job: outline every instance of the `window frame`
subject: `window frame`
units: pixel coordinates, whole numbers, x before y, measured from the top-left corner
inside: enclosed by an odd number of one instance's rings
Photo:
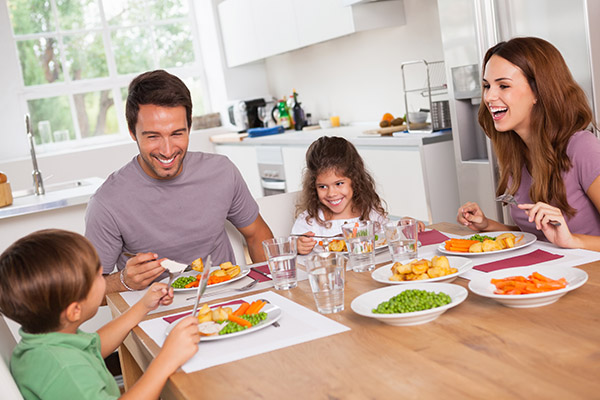
[[[180,67],[163,68],[183,80],[197,79],[201,88],[205,114],[211,111],[210,92],[200,46],[200,40],[193,0],[181,0],[189,5],[186,16],[131,24],[109,24],[104,15],[104,0],[94,0],[100,12],[100,24],[91,28],[60,29],[57,4],[55,0],[50,0],[54,29],[45,32],[15,35],[9,10],[7,10],[12,41],[12,46],[17,62],[18,80],[18,97],[22,107],[29,112],[29,101],[53,97],[67,96],[73,125],[74,139],[59,143],[36,144],[43,152],[61,151],[68,148],[82,148],[93,147],[99,144],[121,142],[130,138],[125,116],[125,99],[121,95],[121,89],[127,88],[132,79],[145,71],[123,74],[118,74],[111,36],[113,32],[123,29],[129,29],[137,27],[148,28],[185,22],[190,29],[193,54],[193,62]],[[40,39],[49,37],[56,38],[60,51],[62,81],[29,86],[25,84],[18,46],[19,41]],[[89,78],[74,81],[71,77],[71,72],[66,61],[66,53],[63,41],[65,36],[88,33],[100,33],[104,47],[108,73],[107,77]],[[73,95],[96,92],[111,90],[118,126],[117,133],[86,137],[82,137]],[[156,50],[156,41],[151,39],[152,52],[151,59],[153,64],[152,69],[159,69],[160,60]],[[33,125],[33,130],[37,135],[37,125]]]

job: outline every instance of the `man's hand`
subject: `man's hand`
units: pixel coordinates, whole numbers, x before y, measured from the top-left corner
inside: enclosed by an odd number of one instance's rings
[[[139,253],[127,261],[123,275],[123,279],[126,285],[133,289],[139,290],[144,289],[164,272],[166,269],[159,264],[166,259],[165,258],[158,260],[158,255],[154,253]]]

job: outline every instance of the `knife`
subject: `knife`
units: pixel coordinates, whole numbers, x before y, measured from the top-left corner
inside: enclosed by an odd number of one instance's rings
[[[201,276],[197,291],[196,299],[192,313],[192,316],[195,317],[197,316],[198,307],[200,299],[206,289],[209,274],[212,267],[212,262],[211,255],[209,255],[205,264],[204,269]]]
[[[265,277],[271,280],[273,279],[267,274],[263,272],[257,268],[255,267],[251,267],[250,269],[255,272],[256,272]]]

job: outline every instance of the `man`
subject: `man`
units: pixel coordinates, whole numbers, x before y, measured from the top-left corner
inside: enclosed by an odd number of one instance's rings
[[[231,221],[246,239],[250,255],[254,262],[266,260],[260,243],[273,235],[260,215],[258,207],[236,167],[224,156],[213,154],[187,151],[191,122],[192,103],[189,91],[180,79],[162,70],[142,73],[131,82],[126,105],[126,117],[131,137],[138,144],[139,153],[134,159],[110,176],[91,199],[86,212],[86,235],[96,248],[100,257],[106,282],[106,293],[144,289],[166,271],[159,263],[166,258],[188,264],[197,258],[211,255],[214,264],[235,260],[233,251],[225,230],[225,219]],[[124,253],[136,254],[129,259]],[[118,271],[111,274],[116,264]]]

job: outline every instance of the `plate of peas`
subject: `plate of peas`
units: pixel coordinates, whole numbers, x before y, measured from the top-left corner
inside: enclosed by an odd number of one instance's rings
[[[464,287],[449,283],[411,283],[400,286],[391,286],[373,290],[356,297],[351,304],[352,310],[362,316],[378,319],[384,323],[397,326],[405,326],[423,324],[434,320],[446,311],[460,304],[467,298],[468,292]]]

